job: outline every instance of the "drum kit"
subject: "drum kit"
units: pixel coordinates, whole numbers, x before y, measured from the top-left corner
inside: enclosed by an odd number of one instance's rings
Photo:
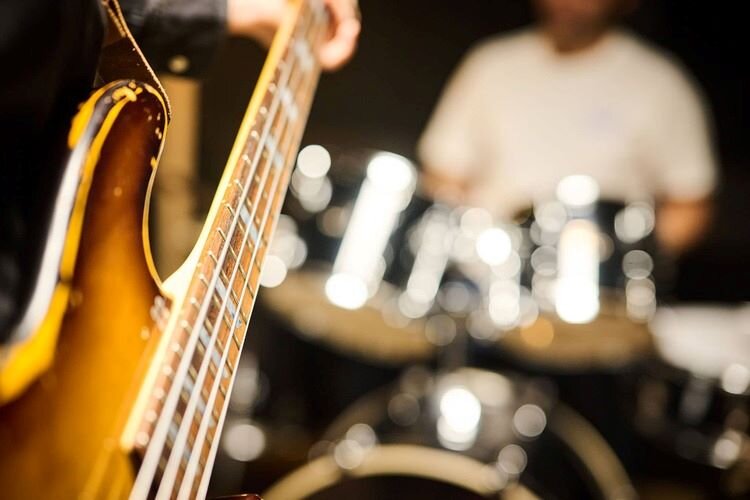
[[[596,183],[585,175],[564,178],[551,198],[539,201],[510,221],[498,221],[480,207],[449,207],[429,200],[421,191],[417,168],[407,159],[389,152],[308,146],[300,153],[286,204],[263,273],[260,309],[238,377],[223,442],[229,460],[265,462],[263,471],[274,469],[265,500],[315,498],[493,498],[520,499],[741,498],[750,493],[750,306],[657,306],[657,278],[662,263],[653,238],[655,213],[649,200],[618,202],[599,199]],[[688,493],[683,497],[664,486],[670,477]]]

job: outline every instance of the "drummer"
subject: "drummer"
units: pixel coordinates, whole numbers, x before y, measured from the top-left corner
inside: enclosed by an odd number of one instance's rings
[[[657,238],[665,250],[677,254],[697,242],[707,226],[717,176],[706,106],[694,81],[674,59],[617,24],[636,6],[638,0],[533,0],[539,23],[529,28],[483,41],[470,51],[450,81],[419,144],[419,154],[426,170],[427,184],[437,197],[444,196],[487,208],[500,217],[509,217],[536,201],[552,196],[560,179],[573,174],[585,174],[598,182],[601,198],[624,201],[648,198],[657,201]]]

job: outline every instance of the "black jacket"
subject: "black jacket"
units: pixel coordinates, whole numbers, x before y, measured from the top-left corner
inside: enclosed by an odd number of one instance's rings
[[[0,5],[0,343],[31,292],[33,272],[41,254],[43,240],[47,228],[45,222],[50,211],[62,168],[54,159],[62,148],[70,121],[78,106],[90,92],[106,27],[103,10],[98,0],[1,0]],[[196,76],[207,67],[224,37],[226,22],[226,0],[119,0],[135,38],[156,70],[180,69],[185,75]]]

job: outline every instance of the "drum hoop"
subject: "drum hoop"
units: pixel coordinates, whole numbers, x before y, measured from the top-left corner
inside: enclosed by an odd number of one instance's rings
[[[493,498],[503,498],[502,493],[509,495],[512,500],[529,500],[539,498],[522,485],[517,484],[497,490],[487,476],[487,465],[469,457],[452,452],[416,445],[392,444],[390,445],[377,445],[367,451],[361,464],[350,470],[343,469],[337,465],[333,457],[329,455],[320,457],[299,468],[277,482],[261,496],[267,500],[281,499],[288,500],[301,499],[327,488],[348,477],[358,478],[397,475],[426,478],[460,487],[484,497]]]
[[[605,499],[613,500],[636,499],[637,495],[626,471],[616,455],[596,429],[585,419],[563,404],[558,404],[554,410],[549,422],[550,429],[554,435],[568,446],[585,467],[590,476],[601,489]]]

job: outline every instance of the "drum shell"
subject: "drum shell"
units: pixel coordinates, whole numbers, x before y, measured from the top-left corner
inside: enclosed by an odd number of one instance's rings
[[[600,234],[600,252],[601,258],[598,268],[598,277],[600,289],[624,291],[628,277],[623,268],[623,259],[628,252],[635,250],[644,251],[660,263],[665,257],[659,253],[657,244],[652,232],[635,241],[624,241],[618,234],[616,227],[618,216],[628,207],[624,202],[612,200],[598,200],[596,203],[583,209],[568,209],[568,221],[577,220],[588,221],[595,225]],[[522,282],[525,286],[531,286],[531,282],[533,270],[530,260],[526,260]],[[532,210],[528,210],[520,226],[529,232],[536,221]],[[527,231],[526,244],[526,251],[529,255],[540,246]]]

